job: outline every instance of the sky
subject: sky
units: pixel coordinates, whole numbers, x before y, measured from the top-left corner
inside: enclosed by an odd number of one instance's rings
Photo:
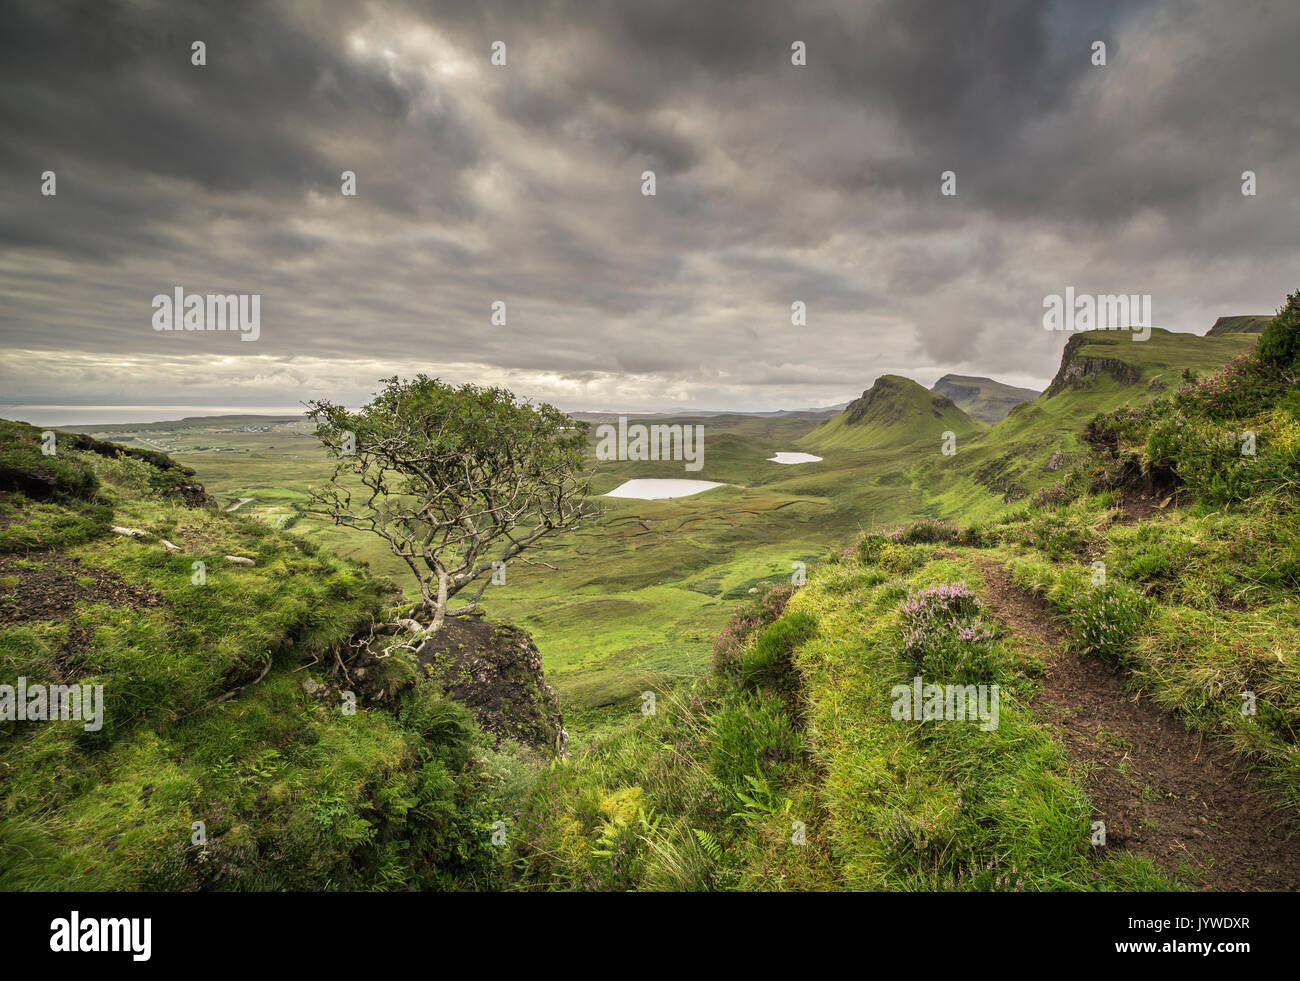
[[[929,384],[950,371],[1042,389],[1055,372],[1067,334],[1043,330],[1044,296],[1066,292],[1150,294],[1154,326],[1203,334],[1219,315],[1272,313],[1300,283],[1300,109],[1294,63],[1300,4],[1289,2],[1140,2],[711,0],[418,2],[95,0],[3,0],[0,28],[0,403],[284,406],[319,397],[358,405],[394,373],[497,386],[574,411],[775,410],[844,403],[888,371]],[[155,295],[259,295],[257,340],[236,332],[155,330]],[[806,324],[791,323],[794,302],[806,303]],[[355,173],[355,195],[343,194],[343,171]],[[1241,193],[1246,170],[1255,173],[1255,194]]]

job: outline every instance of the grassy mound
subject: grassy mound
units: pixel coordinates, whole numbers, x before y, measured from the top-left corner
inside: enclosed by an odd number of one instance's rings
[[[512,743],[495,751],[467,709],[442,697],[438,685],[415,683],[414,664],[391,663],[403,694],[391,708],[355,703],[345,680],[331,675],[334,653],[396,597],[391,587],[368,578],[360,567],[262,525],[186,503],[173,489],[189,483],[189,475],[159,454],[108,450],[59,433],[55,455],[43,454],[38,430],[7,423],[0,500],[0,684],[102,686],[102,717],[97,726],[72,719],[0,722],[0,888],[28,890],[484,888],[502,881],[501,849],[491,845],[492,827],[532,764]]]

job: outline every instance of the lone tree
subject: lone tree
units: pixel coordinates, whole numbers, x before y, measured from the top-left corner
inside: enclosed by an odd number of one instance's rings
[[[482,580],[468,608],[478,604],[497,562],[506,563],[553,531],[578,528],[582,520],[599,512],[587,498],[589,474],[581,473],[588,424],[577,423],[549,404],[534,405],[519,401],[508,390],[467,385],[458,388],[420,374],[412,380],[382,379],[385,387],[368,405],[355,412],[326,401],[311,401],[308,416],[316,424],[315,435],[337,461],[330,484],[312,492],[309,511],[331,517],[335,524],[364,529],[386,540],[394,553],[405,561],[420,585],[422,609],[431,614],[430,634],[441,627],[451,598],[477,580]]]

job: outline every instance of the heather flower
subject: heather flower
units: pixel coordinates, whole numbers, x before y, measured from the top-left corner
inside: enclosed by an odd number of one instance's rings
[[[742,658],[747,642],[757,631],[780,617],[793,591],[793,586],[767,586],[756,599],[734,611],[727,625],[713,640],[712,665],[713,672],[717,675],[735,680],[739,678]]]
[[[983,605],[965,581],[932,585],[920,591],[909,591],[907,598],[899,607],[902,652],[916,669],[942,677],[955,673],[982,676],[991,670],[990,644],[995,633],[985,625]]]

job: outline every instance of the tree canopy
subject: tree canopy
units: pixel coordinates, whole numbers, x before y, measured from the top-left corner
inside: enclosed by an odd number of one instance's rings
[[[476,581],[480,583],[470,605],[477,604],[497,563],[508,563],[549,533],[576,528],[597,510],[588,498],[588,475],[582,471],[588,429],[550,405],[524,402],[505,389],[465,385],[456,387],[420,374],[411,380],[383,379],[384,389],[356,412],[325,400],[313,401],[308,416],[316,425],[315,433],[337,462],[329,485],[313,490],[311,510],[328,516],[337,524],[364,529],[386,540],[395,555],[404,560],[419,583],[423,608],[432,615],[431,631],[441,627],[450,599]]]

